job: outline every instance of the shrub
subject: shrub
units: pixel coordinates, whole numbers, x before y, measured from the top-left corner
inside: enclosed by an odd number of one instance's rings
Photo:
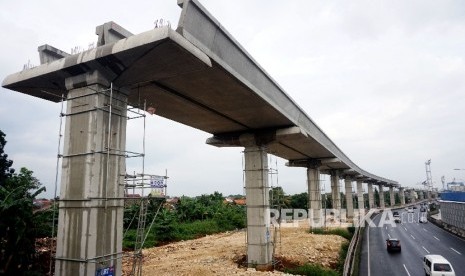
[[[292,274],[302,275],[321,276],[338,276],[339,274],[335,271],[331,269],[326,268],[318,264],[305,264],[305,265],[298,267],[285,269],[284,272]]]

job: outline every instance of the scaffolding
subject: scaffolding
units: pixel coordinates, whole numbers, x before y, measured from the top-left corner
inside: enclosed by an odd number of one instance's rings
[[[268,180],[268,184],[267,188],[269,189],[268,200],[268,204],[270,209],[275,209],[280,211],[280,207],[284,201],[284,193],[281,193],[276,199],[274,194],[275,188],[280,188],[278,178],[277,159],[275,156],[275,167],[269,166],[273,163],[271,154],[267,154],[267,161],[268,165],[265,169],[267,172]],[[270,229],[273,228],[267,235],[271,241],[273,248],[272,256],[273,256],[272,264],[275,266],[277,261],[274,257],[276,252],[277,244],[280,248],[281,244],[281,240],[280,229],[281,219],[280,216],[277,220],[275,219],[278,223],[277,227],[274,223],[270,223]],[[247,196],[246,191],[246,176],[245,158],[243,154],[242,156],[243,182],[243,196]],[[245,246],[245,250],[247,253],[248,235],[247,237],[247,230],[245,233],[245,238],[244,242]],[[244,263],[244,265],[248,265],[246,256]],[[246,228],[247,226],[247,220],[246,222]]]
[[[131,175],[127,173],[125,174],[124,189],[125,205],[136,205],[139,213],[135,213],[124,233],[123,238],[126,237],[133,222],[137,215],[136,239],[134,243],[134,250],[130,257],[132,258],[132,268],[129,275],[134,276],[138,276],[142,275],[143,248],[146,240],[155,221],[160,210],[164,204],[167,196],[167,184],[168,176],[166,170],[164,176],[145,173],[146,122],[146,110],[152,115],[155,111],[153,107],[147,107],[146,101],[144,101],[142,109],[140,104],[141,100],[139,94],[139,105],[128,108],[128,112],[134,113],[134,117],[128,117],[128,120],[143,118],[142,153],[130,152],[126,156],[127,158],[140,157],[142,161],[140,174],[135,172]],[[151,211],[155,212],[148,228],[147,227],[147,219],[148,215]],[[147,190],[151,192],[146,194]]]
[[[268,171],[270,187],[270,208],[277,210],[279,217],[277,221],[278,225],[270,225],[273,229],[273,234],[271,238],[272,239],[273,251],[272,255],[273,257],[273,265],[276,266],[277,262],[275,257],[278,251],[281,252],[281,240],[281,209],[285,203],[285,196],[284,192],[279,184],[278,172],[277,157],[274,157],[274,168],[273,165],[273,155],[269,154],[269,169]],[[277,193],[274,192],[276,187]],[[282,193],[278,191],[281,189]],[[273,214],[276,215],[276,213]]]
[[[142,251],[146,240],[161,208],[163,207],[166,197],[167,183],[168,175],[163,176],[146,174],[135,174],[133,175],[126,175],[125,188],[126,192],[125,197],[129,206],[131,203],[127,201],[132,201],[132,205],[136,205],[138,210],[134,215],[126,229],[123,236],[126,237],[136,217],[137,217],[136,239],[134,243],[134,250],[130,257],[132,258],[132,268],[129,275],[142,275],[142,265],[143,253]],[[147,228],[147,217],[151,210],[155,212],[149,226]],[[142,191],[142,196],[133,192],[136,191]],[[151,190],[151,192],[145,196],[145,190]],[[133,193],[129,193],[131,190]]]
[[[139,105],[130,107],[127,101],[115,97],[113,83],[109,88],[98,91],[96,89],[89,93],[71,98],[62,95],[61,100],[60,122],[58,142],[58,147],[54,195],[55,202],[53,205],[53,218],[49,275],[55,274],[52,271],[54,259],[59,260],[69,260],[69,259],[56,256],[55,246],[56,240],[56,234],[55,229],[59,207],[58,202],[68,200],[66,199],[60,199],[57,194],[58,181],[61,161],[63,158],[100,153],[106,155],[106,180],[103,186],[103,197],[95,198],[85,198],[81,200],[103,200],[107,209],[107,201],[116,201],[123,200],[125,207],[127,202],[132,200],[134,203],[136,192],[141,191],[141,196],[135,201],[139,206],[134,254],[132,254],[133,264],[131,275],[142,275],[142,249],[156,217],[166,198],[167,184],[167,172],[162,176],[145,173],[145,129],[146,110],[152,115],[154,111],[152,107],[147,108],[145,100],[143,105],[140,104],[141,100],[139,94]],[[86,152],[64,156],[62,152],[62,135],[63,118],[83,113],[84,112],[102,112],[108,114],[108,129],[106,130],[108,134],[112,133],[111,125],[113,116],[118,116],[129,120],[143,118],[142,152],[140,153],[115,149],[111,148],[112,143],[111,139],[112,135],[107,135],[106,146],[101,149],[94,149],[89,152]],[[117,156],[126,158],[132,158],[137,157],[142,158],[141,173],[129,175],[126,172],[124,176],[124,183],[115,183],[124,186],[124,197],[109,197],[107,189],[110,167],[110,156]],[[79,102],[81,98],[83,98],[94,95],[102,95],[105,99],[101,105],[82,112],[74,112],[64,113],[64,102],[71,100]],[[98,264],[96,270],[96,275],[106,275],[113,268],[108,264],[113,260],[123,258],[123,252],[107,252],[101,256],[97,256],[76,261],[83,262],[94,262]],[[156,211],[150,224],[148,231],[145,230],[147,226],[146,221],[151,206],[155,206]],[[127,107],[126,113],[121,114],[113,111],[113,107],[114,103]],[[145,196],[145,190],[150,190],[149,194]],[[83,100],[82,105],[88,104]],[[126,231],[123,236],[127,235],[127,229]]]

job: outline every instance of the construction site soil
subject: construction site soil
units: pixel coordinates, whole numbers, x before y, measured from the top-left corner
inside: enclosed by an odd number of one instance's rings
[[[274,271],[262,272],[245,266],[246,254],[246,235],[245,230],[209,235],[198,239],[171,243],[166,245],[143,250],[143,275],[273,275],[280,275],[285,274],[278,269],[311,263],[318,264],[328,268],[335,268],[338,261],[339,253],[342,244],[346,239],[333,235],[319,235],[308,233],[308,227],[281,227],[279,231],[275,232],[276,238],[275,255],[276,263]],[[123,259],[123,275],[129,275],[132,268],[132,259],[128,256]]]

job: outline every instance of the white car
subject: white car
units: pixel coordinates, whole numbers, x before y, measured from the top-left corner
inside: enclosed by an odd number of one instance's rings
[[[409,207],[407,212],[410,213],[414,213],[414,211],[412,207]]]
[[[427,222],[427,217],[425,216],[421,216],[419,219],[419,223],[427,223],[428,221]]]
[[[452,266],[449,261],[446,260],[443,256],[439,255],[425,255],[423,259],[423,265],[425,273],[425,275],[432,276],[454,276],[456,275]]]

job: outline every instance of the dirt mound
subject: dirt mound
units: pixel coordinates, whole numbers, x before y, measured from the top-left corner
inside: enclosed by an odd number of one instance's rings
[[[244,266],[246,249],[246,231],[236,231],[211,235],[193,240],[179,242],[144,250],[143,269],[143,275],[257,275],[274,275],[285,274],[276,270],[272,272],[259,272]],[[339,236],[329,235],[317,235],[308,233],[307,227],[293,227],[289,228],[282,228],[276,232],[275,254],[278,268],[300,265],[307,263],[317,263],[329,268],[334,268],[337,262],[340,248],[345,239]],[[131,268],[132,262],[127,258],[123,263],[123,275],[127,275]]]

